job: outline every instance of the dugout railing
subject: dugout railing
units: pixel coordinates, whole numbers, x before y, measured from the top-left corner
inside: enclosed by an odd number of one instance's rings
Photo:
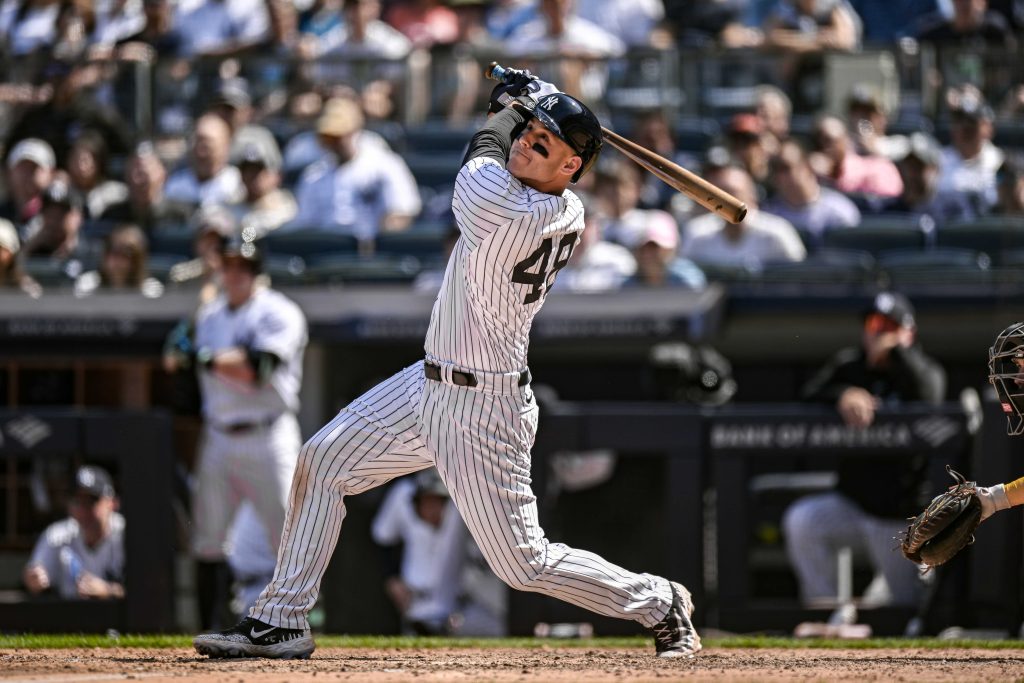
[[[701,410],[692,406],[659,404],[561,403],[547,408],[542,415],[534,457],[535,490],[541,497],[542,522],[565,518],[561,500],[544,501],[551,469],[544,463],[554,454],[603,448],[614,450],[621,466],[637,458],[662,460],[661,477],[651,477],[645,491],[608,485],[603,498],[589,499],[599,524],[601,510],[644,508],[648,524],[657,527],[668,552],[660,554],[619,529],[607,529],[630,568],[664,573],[683,582],[695,593],[697,624],[738,632],[765,631],[788,633],[801,621],[828,619],[833,609],[807,609],[801,606],[779,528],[783,508],[802,494],[827,489],[835,480],[802,476],[833,471],[840,457],[886,459],[926,456],[927,491],[938,491],[948,484],[944,468],[947,463],[986,483],[1016,478],[1011,462],[1012,443],[1007,439],[997,404],[985,403],[984,414],[957,401],[936,408],[912,405],[881,410],[875,423],[865,431],[846,427],[831,408],[802,404],[751,404]],[[1020,622],[1021,515],[1012,512],[986,524],[970,551],[938,573],[929,597],[912,608],[885,607],[860,610],[861,622],[871,624],[877,634],[902,635],[912,617],[920,617],[926,631],[951,625],[996,628],[1015,634]],[[591,622],[599,634],[636,632],[635,625],[602,618],[551,600],[523,594],[512,594],[509,624],[513,633],[529,633],[536,622]],[[552,539],[571,544],[584,537],[589,520],[579,516],[575,528],[563,524]],[[871,578],[866,562],[857,563],[858,590]],[[877,476],[887,476],[883,465]]]

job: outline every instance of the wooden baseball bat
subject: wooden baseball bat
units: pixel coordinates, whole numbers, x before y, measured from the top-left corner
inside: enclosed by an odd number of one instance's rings
[[[639,165],[647,170],[674,189],[686,195],[704,207],[732,223],[740,223],[748,212],[745,204],[729,193],[682,167],[656,153],[629,140],[602,126],[601,129],[605,140],[616,149]],[[485,75],[488,79],[506,82],[515,74],[493,61],[485,71]]]

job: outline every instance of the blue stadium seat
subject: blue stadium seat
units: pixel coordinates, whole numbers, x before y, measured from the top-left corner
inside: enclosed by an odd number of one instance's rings
[[[936,234],[938,246],[944,247],[969,249],[986,253],[997,263],[1003,264],[1003,253],[1024,249],[1024,217],[985,216],[980,218],[952,223],[939,227]]]
[[[792,283],[834,285],[868,285],[873,282],[875,274],[875,260],[870,252],[851,249],[823,248],[809,255],[804,261],[767,264],[759,278],[762,283]]]
[[[149,249],[151,254],[173,255],[183,257],[178,260],[184,260],[193,257],[193,244],[195,233],[190,227],[175,227],[166,229],[156,230],[149,237]]]
[[[907,250],[924,249],[928,243],[928,230],[919,217],[895,215],[865,216],[857,227],[833,229],[826,231],[823,236],[823,245],[827,248],[850,249],[865,251],[875,254],[885,251],[899,249]]]
[[[465,127],[455,127],[439,122],[428,122],[405,128],[405,152],[410,153],[439,154],[445,153],[463,155],[471,137],[476,132],[477,128],[473,126]]]
[[[424,262],[439,262],[444,256],[444,239],[451,228],[451,222],[416,223],[405,231],[393,233],[381,233],[376,240],[376,253],[381,255],[404,256],[413,256]]]
[[[69,273],[65,263],[48,257],[30,257],[22,260],[22,266],[26,274],[30,276],[44,287],[51,287],[70,286],[74,281],[73,275]]]
[[[164,253],[150,253],[147,262],[147,269],[150,276],[155,278],[164,283],[168,283],[169,274],[172,267],[176,264],[186,260],[179,255]]]
[[[368,258],[342,254],[329,254],[310,259],[305,270],[305,281],[312,283],[375,283],[379,284],[394,283],[410,283],[421,270],[420,260],[410,256],[398,257],[383,255]]]
[[[280,230],[272,232],[260,240],[259,244],[268,254],[298,256],[309,262],[310,258],[326,254],[356,254],[358,250],[358,241],[353,235],[340,233],[320,228],[304,228],[306,229]]]
[[[912,250],[893,250],[878,255],[878,268],[888,279],[890,285],[897,287],[912,285],[926,285],[931,286],[973,284],[989,284],[992,280],[991,261],[985,253],[968,249],[940,247],[924,251]]]
[[[421,152],[419,153],[411,153],[404,155],[405,161],[416,180],[418,184],[436,188],[452,184],[456,177],[460,168],[463,156],[461,152],[433,153]]]
[[[676,138],[676,143],[678,151],[686,151],[696,153],[703,153],[721,133],[720,127],[714,119],[699,117],[683,117],[676,120],[674,133]]]

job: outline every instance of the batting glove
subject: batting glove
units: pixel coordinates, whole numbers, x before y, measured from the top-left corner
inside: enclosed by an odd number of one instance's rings
[[[529,70],[520,70],[508,69],[507,73],[513,74],[508,82],[499,83],[491,92],[488,113],[497,113],[510,104],[518,97],[527,97],[532,100],[534,105],[543,96],[559,92],[555,86],[536,77]]]

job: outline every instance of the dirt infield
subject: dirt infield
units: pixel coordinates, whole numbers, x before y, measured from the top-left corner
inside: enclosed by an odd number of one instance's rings
[[[151,682],[186,680],[223,683],[357,680],[379,682],[418,681],[610,681],[621,682],[646,681],[818,681],[1010,681],[1024,678],[1024,650],[950,649],[872,649],[868,650],[707,648],[696,660],[657,660],[649,650],[542,647],[537,649],[372,649],[330,648],[318,650],[309,661],[208,660],[187,649],[110,648],[49,650],[0,649],[0,681],[86,682],[136,680]]]

